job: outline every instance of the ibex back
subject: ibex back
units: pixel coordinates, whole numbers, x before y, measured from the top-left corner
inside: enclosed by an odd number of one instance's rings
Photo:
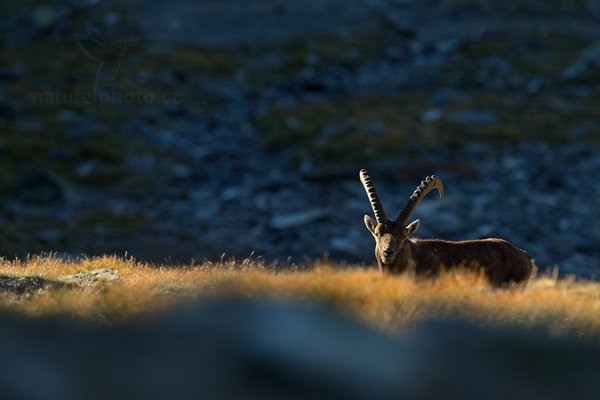
[[[375,253],[380,271],[398,273],[409,270],[419,274],[436,274],[439,270],[461,267],[484,272],[491,283],[495,285],[505,285],[511,282],[523,282],[529,279],[536,269],[534,260],[525,252],[503,239],[495,238],[454,242],[441,240],[426,240],[409,238],[419,227],[419,219],[407,225],[406,224],[411,214],[417,205],[430,191],[437,189],[442,197],[444,189],[442,181],[436,176],[427,177],[414,192],[399,215],[395,220],[387,220],[383,207],[367,171],[363,169],[360,173],[360,179],[366,191],[375,215],[375,220],[366,214],[363,221],[376,240]]]

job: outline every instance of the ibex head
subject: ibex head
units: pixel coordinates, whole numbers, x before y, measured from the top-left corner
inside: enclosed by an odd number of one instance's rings
[[[443,194],[443,183],[438,177],[434,176],[426,178],[414,192],[399,215],[395,220],[388,220],[380,200],[372,182],[366,170],[364,169],[359,172],[360,179],[366,191],[375,215],[375,221],[368,215],[364,216],[365,225],[374,237],[376,242],[375,253],[380,269],[384,270],[391,271],[401,264],[406,264],[397,262],[398,259],[403,257],[404,244],[411,234],[415,232],[420,224],[418,219],[407,225],[406,224],[411,214],[417,205],[428,193],[434,189],[438,190],[441,197]]]

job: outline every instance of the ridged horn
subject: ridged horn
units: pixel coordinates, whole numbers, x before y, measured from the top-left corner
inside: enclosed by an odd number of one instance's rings
[[[434,175],[426,178],[416,189],[411,196],[396,220],[396,221],[404,226],[407,222],[410,216],[420,201],[431,191],[435,189],[439,190],[440,197],[444,195],[444,190],[443,183],[440,178]]]
[[[375,217],[377,223],[383,223],[387,221],[387,219],[382,205],[375,188],[369,175],[365,168],[359,172],[359,176],[367,195],[372,207]]]

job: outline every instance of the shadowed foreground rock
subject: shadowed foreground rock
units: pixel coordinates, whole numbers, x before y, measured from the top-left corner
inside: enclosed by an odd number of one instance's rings
[[[600,383],[597,379],[600,356],[599,348],[572,342],[549,339],[540,334],[485,330],[458,323],[429,323],[404,340],[394,340],[383,336],[327,309],[242,301],[225,301],[181,310],[144,326],[93,327],[56,320],[26,320],[7,315],[0,316],[0,342],[2,346],[0,361],[0,399],[98,399],[121,398],[157,399],[226,398],[264,399],[275,398],[339,398],[348,399],[387,398],[504,399],[508,398],[549,399],[580,397],[585,394],[592,398],[600,397]]]

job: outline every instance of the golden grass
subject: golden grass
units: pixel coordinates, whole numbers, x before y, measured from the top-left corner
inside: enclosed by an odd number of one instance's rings
[[[548,275],[535,278],[525,287],[495,289],[489,286],[483,277],[463,271],[448,272],[435,279],[420,279],[409,275],[395,276],[383,276],[377,270],[368,268],[337,267],[331,264],[318,262],[306,269],[279,270],[255,261],[208,263],[183,266],[158,266],[112,256],[106,256],[78,261],[64,261],[51,257],[34,257],[20,261],[0,260],[0,275],[21,276],[39,276],[51,279],[78,272],[101,268],[113,268],[122,280],[103,289],[48,289],[32,294],[18,295],[0,291],[0,308],[32,316],[49,315],[63,315],[106,323],[154,316],[184,302],[226,296],[304,301],[330,304],[381,330],[394,332],[401,328],[410,328],[425,318],[462,318],[483,325],[495,325],[522,328],[543,325],[551,334],[580,336],[600,340],[600,283],[570,279],[561,279]]]

